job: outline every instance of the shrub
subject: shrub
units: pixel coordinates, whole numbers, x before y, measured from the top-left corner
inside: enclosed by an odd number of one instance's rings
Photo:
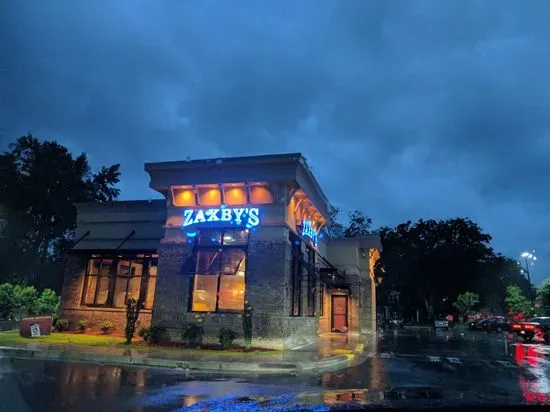
[[[79,320],[77,323],[77,329],[80,331],[84,332],[88,327],[88,322],[85,320]]]
[[[166,338],[166,328],[162,326],[156,326],[145,327],[141,327],[138,331],[138,336],[142,337],[144,341],[145,341],[151,344],[158,344],[162,339]]]
[[[26,286],[14,285],[14,294],[17,304],[17,311],[18,317],[33,316],[37,314],[37,303],[39,298],[39,294],[34,286]]]
[[[134,299],[128,299],[126,309],[126,325],[125,330],[126,344],[130,344],[135,334],[136,324],[138,320],[140,311],[144,307],[142,301],[138,301]]]
[[[141,337],[145,342],[149,341],[150,335],[150,327],[142,327],[138,329],[138,336]]]
[[[57,319],[55,323],[55,328],[58,332],[62,332],[68,330],[69,328],[69,321],[66,319]]]
[[[204,330],[201,326],[191,323],[183,325],[182,338],[185,344],[200,344],[204,335]]]
[[[0,319],[5,320],[12,320],[16,317],[17,304],[16,297],[14,293],[14,286],[9,283],[5,283],[0,286]]]
[[[252,339],[252,318],[253,314],[252,307],[249,303],[245,303],[244,313],[242,318],[243,326],[243,331],[245,348],[249,349],[251,347]]]
[[[228,329],[222,328],[219,333],[219,340],[220,344],[224,347],[228,347],[231,346],[236,336],[235,332],[230,329]]]
[[[165,327],[154,325],[156,326],[151,326],[149,329],[149,342],[152,344],[157,344],[161,342],[162,340],[167,338],[166,333],[167,332]]]
[[[36,303],[36,312],[40,315],[44,315],[55,316],[58,312],[60,304],[60,297],[56,295],[54,291],[50,289],[44,289],[44,290],[38,299]]]
[[[109,320],[103,320],[101,323],[101,325],[100,330],[105,334],[109,333],[114,327],[113,323]]]

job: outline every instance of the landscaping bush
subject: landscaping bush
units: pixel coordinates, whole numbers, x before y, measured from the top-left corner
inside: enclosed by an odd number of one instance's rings
[[[154,325],[156,326],[151,326],[149,329],[149,342],[152,344],[157,344],[166,339],[167,341],[167,331],[165,327],[161,326],[158,326]]]
[[[38,299],[36,303],[36,311],[39,315],[43,315],[54,316],[58,313],[60,304],[60,297],[51,289],[44,289],[42,293]]]
[[[142,327],[138,329],[138,336],[142,338],[145,342],[149,341],[150,335],[150,328],[148,327]]]
[[[39,294],[34,286],[26,286],[14,285],[14,293],[18,306],[17,310],[19,319],[26,316],[35,316],[37,313],[37,303],[39,298]]]
[[[88,322],[85,320],[79,320],[77,323],[77,329],[82,332],[84,332],[88,327]]]
[[[101,323],[101,325],[100,330],[105,334],[109,333],[114,327],[113,323],[109,320],[103,320]]]
[[[135,299],[128,299],[126,309],[126,321],[127,319],[125,330],[126,344],[130,344],[135,334],[136,324],[138,320],[140,311],[144,306],[142,301],[138,301]]]
[[[61,332],[65,331],[69,329],[69,321],[66,319],[57,319],[54,326],[56,331]]]
[[[228,329],[222,328],[219,333],[219,340],[220,344],[224,347],[228,347],[231,346],[236,336],[235,332],[230,329]]]
[[[166,337],[166,328],[161,326],[153,326],[149,327],[141,327],[138,331],[138,336],[142,337],[144,341],[145,341],[151,344],[157,344]]]
[[[14,285],[9,283],[0,284],[0,319],[5,320],[11,320],[20,319],[27,316],[44,315],[51,315],[55,321],[59,307],[60,298],[56,295],[54,291],[50,289],[46,289],[40,294],[34,286],[28,286]]]
[[[200,344],[204,335],[204,331],[203,327],[192,323],[183,325],[182,338],[185,343],[189,345],[194,344]]]
[[[16,297],[14,293],[14,286],[9,283],[5,283],[0,286],[0,320],[14,320],[16,315],[17,305]]]
[[[245,348],[248,349],[251,347],[252,339],[252,318],[253,314],[252,307],[249,303],[245,303],[244,313],[242,319],[243,324],[244,340]]]

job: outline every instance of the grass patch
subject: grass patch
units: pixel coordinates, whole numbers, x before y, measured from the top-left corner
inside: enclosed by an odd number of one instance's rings
[[[47,335],[34,338],[27,338],[20,336],[19,331],[0,332],[0,345],[9,346],[14,346],[18,344],[27,344],[33,342],[41,342],[51,344],[95,346],[111,347],[123,344],[125,339],[122,337],[103,335],[75,334],[71,333],[55,332],[50,335]]]
[[[134,344],[126,345],[124,337],[108,335],[100,335],[73,333],[54,332],[50,335],[42,336],[34,338],[28,338],[20,336],[19,331],[11,331],[7,332],[0,332],[0,346],[15,346],[37,342],[50,344],[104,347],[128,348],[146,350],[156,352],[169,350],[194,354],[198,354],[224,356],[270,354],[268,355],[280,354],[288,352],[287,350],[257,350],[248,352],[229,350],[190,348],[186,348],[179,345],[169,345],[165,346],[155,345],[151,346],[140,340],[136,340]]]

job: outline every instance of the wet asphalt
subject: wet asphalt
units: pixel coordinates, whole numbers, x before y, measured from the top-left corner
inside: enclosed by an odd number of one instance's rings
[[[550,404],[550,350],[550,346],[542,343],[524,344],[508,338],[506,334],[471,332],[418,330],[381,333],[376,341],[365,346],[364,363],[337,372],[327,373],[317,376],[305,375],[293,376],[248,376],[234,377],[215,375],[191,375],[180,371],[77,364],[71,363],[0,359],[0,410],[23,411],[94,411],[129,410],[142,411],[186,409],[195,410],[255,410],[263,408],[273,410],[288,408],[297,405],[336,407],[344,405],[417,406],[480,404]]]

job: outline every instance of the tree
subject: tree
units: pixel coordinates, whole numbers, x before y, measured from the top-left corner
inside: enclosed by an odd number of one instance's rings
[[[32,282],[41,287],[50,286],[58,291],[61,285],[65,252],[73,240],[76,218],[75,202],[100,201],[111,201],[117,198],[119,191],[115,186],[119,181],[119,164],[101,168],[99,172],[92,173],[85,154],[81,154],[75,157],[63,146],[54,141],[41,141],[31,135],[27,135],[19,138],[0,158],[0,205],[7,224],[0,239],[0,281]]]
[[[414,223],[410,221],[397,225],[394,229],[386,227],[379,229],[383,248],[382,257],[386,271],[383,287],[400,292],[400,303],[405,311],[404,316],[415,317],[417,310],[430,320],[440,314],[454,310],[452,303],[464,289],[476,292],[480,280],[486,272],[488,263],[495,256],[490,245],[491,236],[483,232],[480,227],[469,219],[457,218],[444,220],[420,220]]]
[[[537,289],[536,301],[537,313],[544,316],[550,316],[550,278],[546,278],[542,283]]]
[[[505,301],[508,312],[513,315],[522,317],[524,316],[528,316],[532,314],[531,304],[529,300],[524,295],[519,287],[514,285],[509,285],[506,290],[507,294]]]
[[[475,306],[479,303],[479,296],[472,292],[467,292],[458,295],[456,300],[452,305],[457,309],[459,313],[463,316],[471,315]]]
[[[323,234],[329,238],[339,238],[343,237],[344,229],[343,225],[338,222],[338,216],[341,212],[341,209],[335,207],[331,212],[328,222],[323,229]]]
[[[372,224],[372,218],[368,217],[362,212],[358,210],[354,210],[348,214],[349,222],[343,233],[343,237],[352,237],[365,236],[371,234],[370,228]]]

